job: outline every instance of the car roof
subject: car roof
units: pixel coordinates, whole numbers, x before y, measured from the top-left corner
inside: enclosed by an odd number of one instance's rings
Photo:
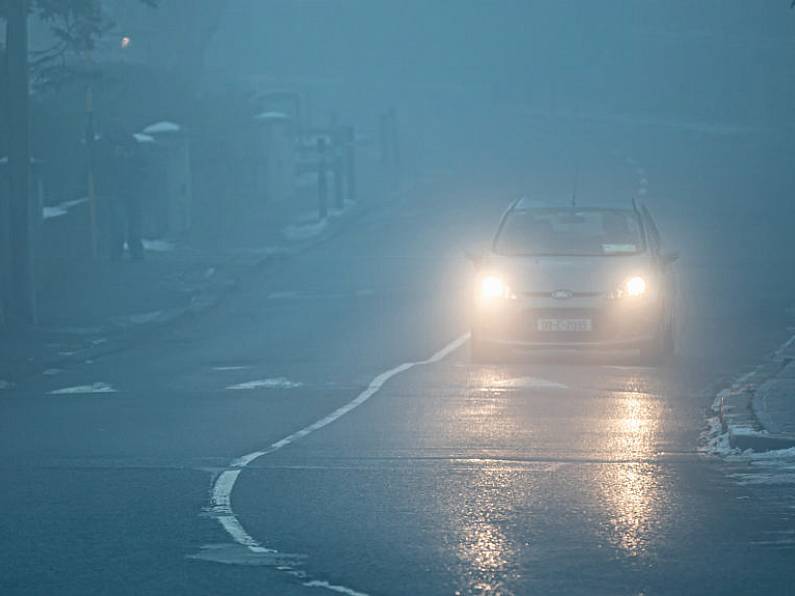
[[[588,211],[592,212],[597,211],[630,212],[640,216],[641,212],[639,207],[634,200],[629,207],[591,205],[585,206],[575,205],[555,204],[527,197],[521,197],[513,202],[507,209],[506,214],[515,211],[546,210],[553,211],[573,210],[582,211]]]

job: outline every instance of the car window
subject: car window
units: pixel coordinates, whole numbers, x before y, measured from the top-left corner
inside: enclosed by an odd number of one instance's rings
[[[634,211],[615,209],[529,209],[512,211],[505,217],[495,242],[495,251],[500,254],[509,255],[615,256],[636,254],[645,250],[638,216]]]

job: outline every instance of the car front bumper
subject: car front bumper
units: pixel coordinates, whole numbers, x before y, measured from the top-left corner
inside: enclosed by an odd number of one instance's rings
[[[487,308],[475,307],[472,325],[473,337],[480,341],[518,349],[537,349],[616,350],[641,348],[655,340],[662,326],[662,308],[655,302],[629,303],[605,301],[596,305],[585,304],[566,306],[553,303],[524,303],[507,301]],[[539,319],[590,321],[591,330],[573,331],[542,331],[539,327]]]

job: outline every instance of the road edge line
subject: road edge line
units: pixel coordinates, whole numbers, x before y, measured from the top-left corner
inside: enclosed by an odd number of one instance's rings
[[[259,458],[282,449],[327,426],[359,407],[380,391],[387,382],[398,375],[417,367],[432,364],[442,360],[459,349],[469,340],[470,334],[466,333],[450,342],[427,359],[413,362],[406,362],[381,373],[374,377],[365,390],[360,393],[353,399],[324,417],[273,443],[264,449],[251,452],[234,459],[227,468],[215,478],[212,485],[209,511],[235,543],[246,548],[251,552],[257,554],[276,554],[276,550],[265,546],[248,533],[240,521],[231,504],[232,494],[241,472],[253,462]],[[317,583],[312,585],[319,588],[323,583]]]

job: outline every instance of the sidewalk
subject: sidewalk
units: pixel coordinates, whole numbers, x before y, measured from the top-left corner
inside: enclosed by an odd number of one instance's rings
[[[726,450],[760,452],[795,448],[795,334],[767,360],[737,380],[732,386],[720,392],[713,406],[718,415],[723,435],[716,440],[724,440]]]
[[[115,352],[158,327],[213,307],[233,285],[240,264],[228,263],[222,264],[208,256],[188,249],[175,248],[167,251],[147,251],[145,260],[140,262],[71,262],[64,272],[52,279],[39,292],[39,326],[23,334],[0,334],[0,386],[8,387],[31,375],[43,372],[52,374],[61,367],[92,360],[103,354]]]
[[[56,374],[63,368],[90,361],[104,355],[120,351],[144,339],[163,326],[201,313],[217,305],[242,277],[266,263],[298,254],[338,233],[379,201],[379,195],[388,195],[389,187],[385,180],[377,180],[367,190],[367,196],[357,203],[347,202],[342,210],[329,206],[329,217],[321,222],[317,215],[315,194],[307,187],[286,210],[271,205],[266,209],[268,226],[252,218],[210,243],[195,241],[191,246],[159,241],[146,242],[146,259],[139,262],[125,260],[118,262],[66,259],[39,292],[39,325],[21,336],[0,332],[0,395],[28,377],[38,374]]]

